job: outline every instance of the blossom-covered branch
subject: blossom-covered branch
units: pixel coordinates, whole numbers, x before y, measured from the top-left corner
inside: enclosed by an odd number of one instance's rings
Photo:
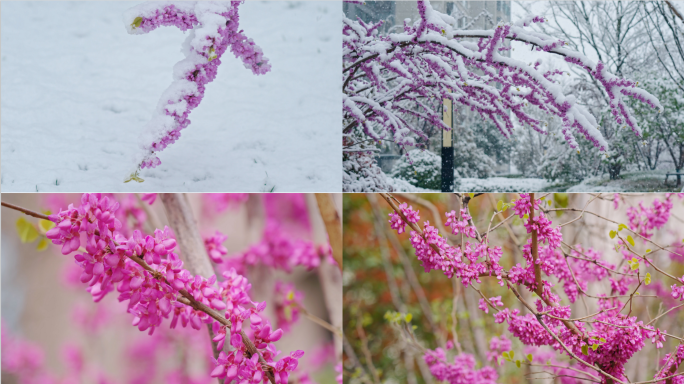
[[[577,135],[583,136],[601,151],[608,151],[609,144],[601,133],[596,118],[572,96],[563,94],[559,79],[565,73],[559,70],[541,70],[541,59],[531,64],[507,56],[511,40],[521,42],[535,50],[557,55],[567,62],[583,69],[599,84],[610,100],[610,109],[618,125],[630,128],[639,137],[642,131],[625,101],[630,96],[659,111],[664,110],[657,98],[638,86],[638,82],[613,76],[601,61],[595,62],[584,55],[567,47],[564,41],[527,28],[531,24],[545,22],[540,16],[530,16],[515,23],[499,23],[493,30],[462,30],[455,27],[456,21],[453,17],[434,10],[428,1],[420,0],[418,4],[419,17],[412,25],[405,20],[402,32],[382,35],[378,30],[382,23],[366,23],[345,18],[343,29],[343,136],[345,151],[345,186],[349,191],[373,187],[374,172],[362,170],[373,167],[366,159],[377,141],[390,140],[402,147],[418,145],[428,137],[416,122],[424,122],[445,130],[452,129],[443,122],[442,101],[447,99],[479,114],[481,118],[491,121],[506,138],[514,131],[514,118],[523,126],[527,126],[545,135],[547,123],[531,115],[526,107],[531,106],[562,121],[561,132],[570,147],[578,149]]]
[[[185,58],[176,64],[173,69],[173,81],[167,90],[162,94],[152,119],[146,126],[141,136],[138,150],[135,154],[136,171],[126,180],[143,181],[137,177],[138,169],[153,168],[162,163],[154,153],[161,151],[180,138],[180,131],[190,125],[189,113],[199,105],[204,95],[206,85],[215,79],[223,55],[228,48],[238,58],[242,60],[246,68],[256,75],[265,74],[271,69],[268,59],[264,57],[261,49],[239,29],[239,17],[238,8],[241,1],[223,2],[215,2],[155,1],[136,6],[126,11],[123,18],[128,34],[142,34],[150,32],[161,26],[174,26],[183,31],[192,30],[181,47]]]
[[[638,234],[647,243],[655,230],[667,224],[675,195],[668,194],[663,201],[655,199],[649,208],[640,202],[639,209],[628,208],[629,224],[620,224],[608,234],[615,242],[615,248],[627,261],[617,267],[604,260],[598,251],[577,245],[564,252],[561,226],[555,226],[546,215],[545,200],[535,199],[534,194],[521,194],[519,199],[510,202],[498,201],[494,215],[510,209],[521,219],[530,238],[521,246],[526,265],[516,264],[507,270],[501,266],[502,247],[490,245],[490,236],[480,237],[464,201],[460,212],[447,212],[444,226],[450,228],[451,234],[463,236],[460,246],[452,246],[428,220],[420,224],[420,213],[405,203],[400,203],[388,194],[381,194],[393,210],[389,215],[389,225],[399,233],[405,232],[407,224],[411,229],[410,242],[425,271],[440,270],[448,277],[459,279],[464,286],[472,286],[486,276],[496,277],[500,286],[510,290],[530,313],[523,316],[518,309],[506,308],[500,296],[490,297],[480,289],[473,287],[481,296],[479,308],[488,314],[491,307],[495,323],[507,323],[509,332],[527,346],[549,346],[559,353],[567,355],[580,364],[575,369],[596,371],[603,383],[628,383],[624,366],[650,339],[657,349],[663,348],[666,337],[680,341],[684,339],[655,327],[655,319],[645,322],[632,315],[632,302],[637,297],[663,297],[650,295],[639,295],[638,288],[652,284],[652,277],[648,270],[675,281],[670,296],[675,300],[684,300],[684,275],[679,279],[637,250],[634,240],[626,231]],[[446,363],[444,349],[426,351],[425,357],[435,378],[455,383],[469,375],[476,375],[480,383],[491,383],[497,378],[488,370],[475,371],[473,357],[460,352],[453,363]],[[684,359],[684,347],[680,345],[667,356],[662,367],[649,382],[681,383],[684,375],[675,373]],[[560,286],[571,304],[581,296],[596,298],[598,310],[583,316],[573,318],[570,306],[561,304],[561,295],[554,290],[554,285]],[[588,284],[610,281],[610,295],[604,293],[597,296],[587,294]],[[535,302],[528,302],[519,291],[522,287],[537,295]],[[584,206],[575,222],[587,212],[588,203]],[[672,313],[683,306],[671,307],[666,313]],[[504,358],[511,358],[505,348]],[[611,272],[619,273],[616,278],[612,278]],[[665,290],[656,286],[658,292]]]
[[[287,383],[290,373],[294,371],[304,351],[295,351],[280,359],[275,359],[279,352],[273,343],[279,340],[284,332],[280,329],[272,330],[270,323],[261,315],[267,304],[252,301],[248,293],[251,286],[246,278],[231,269],[222,274],[223,280],[217,283],[215,274],[208,278],[191,274],[183,267],[183,263],[174,252],[176,241],[170,229],[155,230],[154,236],[145,236],[136,229],[129,238],[122,234],[122,224],[117,217],[119,203],[99,194],[83,194],[80,207],[71,206],[48,218],[57,225],[45,235],[62,248],[62,254],[74,254],[75,261],[82,269],[80,281],[88,284],[87,290],[98,303],[110,292],[119,291],[119,301],[128,301],[128,312],[134,316],[133,325],[151,334],[166,320],[170,318],[170,328],[190,326],[200,330],[202,323],[212,324],[219,351],[227,338],[233,349],[230,353],[221,352],[211,376],[249,382]],[[242,329],[243,323],[248,318],[250,322],[249,334]],[[86,239],[82,248],[81,236]]]

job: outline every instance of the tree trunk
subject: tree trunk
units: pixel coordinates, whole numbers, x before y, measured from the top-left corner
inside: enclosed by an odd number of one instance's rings
[[[184,262],[184,266],[192,275],[199,275],[208,278],[215,274],[205,249],[203,240],[199,233],[198,225],[193,215],[191,207],[185,194],[160,194],[160,198],[163,202],[168,222],[174,232],[180,252],[180,258]],[[214,358],[218,358],[219,352],[217,348],[217,343],[212,340],[214,336],[212,329],[212,324],[207,324],[207,327],[212,347]]]

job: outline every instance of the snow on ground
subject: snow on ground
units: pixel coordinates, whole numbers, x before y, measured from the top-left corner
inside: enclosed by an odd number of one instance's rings
[[[262,48],[272,65],[272,72],[262,76],[253,76],[229,51],[224,55],[216,80],[208,85],[204,100],[190,115],[191,123],[178,141],[159,154],[162,164],[154,169],[140,172],[146,182],[122,184],[130,172],[130,156],[136,147],[139,133],[150,117],[162,93],[171,83],[173,65],[184,57],[179,50],[186,35],[176,28],[164,27],[143,35],[127,35],[120,14],[137,2],[1,2],[1,157],[1,191],[240,191],[341,191],[340,121],[341,7],[339,2],[274,2],[248,2],[240,6],[240,28]]]
[[[532,178],[516,178],[492,177],[487,179],[469,178],[456,179],[457,184],[455,188],[456,191],[471,192],[531,192],[542,191],[552,185],[552,183],[542,179]]]
[[[494,177],[486,179],[468,178],[456,178],[454,191],[459,192],[531,192],[542,191],[554,184],[542,179],[530,178],[515,178]],[[392,178],[388,176],[387,179],[389,184],[398,192],[440,192],[440,191],[426,189],[414,186],[404,180],[396,178]]]
[[[665,185],[665,174],[667,171],[657,170],[659,171],[641,171],[621,172],[619,180],[611,180],[606,176],[591,177],[584,180],[582,182],[567,189],[567,192],[679,192],[683,186],[676,187],[676,178],[670,177]]]
[[[558,181],[552,181],[536,178],[520,178],[494,177],[485,179],[471,178],[456,178],[454,191],[459,192],[599,192],[603,193],[624,192],[675,192],[684,191],[684,182],[677,188],[675,179],[670,177],[667,186],[664,182],[665,173],[653,171],[636,171],[634,172],[623,172],[619,180],[610,180],[607,175],[588,178],[577,184],[569,184]],[[401,179],[387,177],[389,183],[397,192],[440,192],[417,187]]]
[[[390,176],[386,176],[387,182],[392,188],[394,192],[441,192],[436,190],[431,190],[415,186],[411,184],[407,181],[399,178],[394,178]]]

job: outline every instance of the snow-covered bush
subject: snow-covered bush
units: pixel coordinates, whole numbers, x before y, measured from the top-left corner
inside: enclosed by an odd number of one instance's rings
[[[343,169],[343,192],[390,192],[394,190],[389,183],[385,175],[377,164],[373,156],[373,152],[353,152],[344,154]]]
[[[580,182],[589,175],[591,169],[587,167],[583,166],[582,155],[570,148],[565,147],[561,148],[556,147],[555,150],[548,152],[541,157],[539,164],[533,172],[536,177],[540,177],[547,180],[553,180],[565,182]]]
[[[455,177],[459,178],[463,177],[468,178],[486,178],[494,176],[496,164],[493,159],[486,154],[484,149],[477,146],[475,135],[469,126],[454,129],[454,163]]]
[[[398,161],[394,165],[391,175],[395,178],[402,179],[417,187],[440,190],[441,188],[441,157],[429,151],[425,150],[414,149],[408,152],[408,157],[404,156]]]

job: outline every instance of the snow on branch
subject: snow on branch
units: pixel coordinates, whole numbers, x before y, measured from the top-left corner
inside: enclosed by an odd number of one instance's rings
[[[185,58],[176,64],[173,69],[173,82],[162,94],[152,119],[145,127],[140,139],[139,148],[135,154],[136,169],[153,168],[162,163],[155,154],[180,138],[180,131],[190,125],[189,114],[202,100],[206,85],[216,77],[218,67],[221,63],[221,57],[228,48],[238,58],[242,60],[246,68],[256,75],[265,74],[271,69],[268,59],[264,57],[261,49],[239,29],[239,19],[238,8],[241,2],[214,2],[156,1],[142,4],[129,9],[123,14],[123,20],[129,34],[142,34],[150,32],[160,26],[177,26],[181,31],[192,30],[181,47]],[[137,176],[137,169],[127,180],[142,181]]]
[[[442,122],[441,100],[450,99],[492,121],[504,136],[509,137],[514,128],[513,118],[541,133],[546,133],[543,123],[524,111],[524,107],[531,104],[550,115],[559,117],[563,121],[562,133],[569,146],[578,150],[577,135],[583,136],[601,151],[607,151],[608,145],[594,116],[571,95],[564,95],[557,77],[564,73],[560,71],[544,71],[539,68],[540,62],[526,63],[504,55],[510,49],[505,40],[520,41],[539,51],[544,51],[561,56],[566,61],[581,67],[600,83],[610,100],[610,108],[618,124],[630,128],[638,136],[643,135],[632,113],[625,103],[625,97],[630,96],[662,112],[663,108],[658,99],[638,86],[638,82],[620,78],[610,73],[602,62],[595,62],[584,55],[566,47],[565,41],[526,28],[532,23],[544,23],[544,18],[532,16],[514,23],[499,23],[493,30],[461,30],[454,27],[456,20],[452,17],[434,10],[428,1],[418,1],[419,19],[412,26],[405,22],[403,32],[380,35],[377,30],[382,23],[370,24],[345,18],[343,29],[343,102],[345,135],[357,128],[373,140],[387,139],[390,132],[398,145],[415,145],[414,135],[425,139],[425,134],[412,122],[416,118],[447,130],[451,129]]]

